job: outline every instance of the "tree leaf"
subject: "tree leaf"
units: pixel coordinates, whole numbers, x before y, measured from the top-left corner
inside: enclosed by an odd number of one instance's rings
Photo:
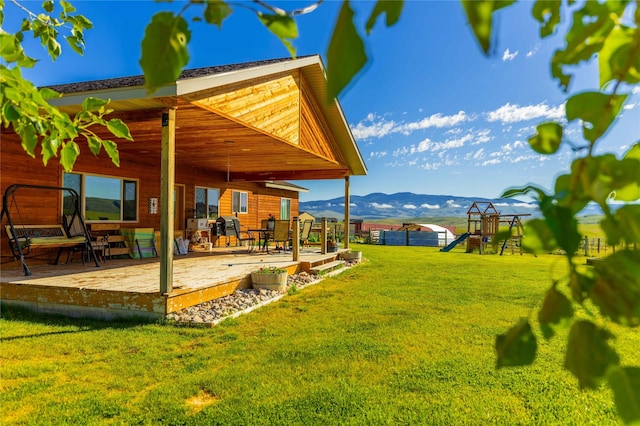
[[[628,204],[616,210],[614,214],[606,217],[601,220],[600,225],[601,229],[605,232],[608,244],[613,245],[620,244],[621,241],[627,244],[636,244],[640,243],[640,205],[634,204]]]
[[[613,369],[608,376],[608,382],[614,394],[614,399],[618,414],[625,424],[640,424],[640,367],[626,367]]]
[[[619,362],[619,358],[615,351],[608,345],[607,341],[614,336],[604,329],[600,329],[590,321],[582,320],[574,323],[571,328],[569,336],[565,361],[565,366],[578,380],[581,388],[587,388],[596,389],[605,377],[608,369],[612,366],[616,366]]]
[[[593,143],[604,134],[620,111],[626,99],[627,95],[609,95],[599,92],[583,92],[570,97],[566,103],[566,115],[569,122],[578,119],[583,120],[583,134],[586,139]]]
[[[553,154],[558,150],[562,141],[563,129],[561,125],[555,122],[547,122],[537,126],[537,133],[528,140],[529,144],[533,150],[541,154]]]
[[[350,5],[348,0],[345,0],[342,5],[332,36],[327,52],[327,102],[331,103],[349,83],[364,66],[368,60],[365,50],[363,41],[358,33],[353,21],[354,13]]]
[[[533,219],[526,222],[524,226],[524,235],[522,239],[522,247],[527,252],[539,254],[548,253],[558,248],[558,244],[554,236],[552,231],[543,219]]]
[[[86,97],[82,103],[82,107],[83,111],[97,112],[106,105],[107,105],[109,101],[98,98],[92,97]]]
[[[496,336],[497,368],[528,365],[534,361],[537,349],[537,342],[530,325],[526,319],[521,319],[516,325],[509,329],[507,333]]]
[[[291,39],[294,39],[298,37],[298,30],[295,21],[292,17],[284,15],[258,13],[258,16],[262,24],[266,26],[268,30],[278,37],[288,50],[290,55],[295,58],[297,52],[291,43]]]
[[[490,49],[492,33],[492,22],[493,12],[514,3],[515,0],[491,0],[487,1],[467,0],[461,0],[469,23],[470,24],[476,38],[485,54],[488,54]]]
[[[33,158],[35,158],[35,148],[38,143],[38,139],[37,135],[36,130],[31,124],[28,124],[15,129],[20,136],[21,140],[21,145],[24,151]]]
[[[119,138],[124,138],[131,141],[133,140],[128,127],[122,120],[118,119],[112,119],[107,122],[107,127],[111,133],[115,136]]]
[[[191,35],[186,21],[180,16],[176,16],[171,12],[160,12],[153,16],[151,23],[147,26],[142,43],[142,55],[140,63],[144,73],[148,93],[151,94],[164,85],[174,83],[179,77],[182,70],[189,61],[189,54],[187,48]]]
[[[561,15],[560,10],[561,2],[557,0],[537,0],[534,4],[532,11],[532,16],[543,25],[540,26],[540,37],[544,38],[554,33],[556,26],[560,23]]]
[[[205,20],[207,23],[216,25],[220,29],[221,29],[223,21],[232,13],[232,9],[222,0],[207,0],[204,15]]]
[[[111,159],[114,165],[115,165],[120,168],[119,153],[119,152],[117,148],[117,144],[112,141],[108,140],[103,140],[102,143],[105,150]]]
[[[595,276],[595,281],[591,291],[591,297],[594,303],[599,307],[602,314],[609,317],[613,321],[624,325],[633,326],[640,326],[640,252],[632,250],[620,250],[594,264]]]
[[[94,135],[88,134],[83,135],[86,137],[87,143],[90,150],[93,154],[94,156],[98,156],[101,150],[102,146],[102,140]]]
[[[535,192],[540,199],[546,196],[546,195],[542,189],[534,185],[526,185],[528,186],[517,188],[511,188],[505,191],[501,196],[503,198],[509,198],[527,194],[531,192]]]
[[[634,67],[635,61],[629,60],[636,44],[634,38],[634,29],[627,27],[620,26],[613,29],[606,39],[598,55],[598,60],[600,80],[600,87],[604,87],[609,81],[616,80],[624,81],[630,84],[634,84],[638,82],[640,68]]]
[[[70,141],[63,145],[60,151],[60,163],[68,174],[70,172],[73,170],[73,166],[80,152],[78,145],[74,141]]]
[[[403,8],[404,0],[378,0],[371,14],[366,23],[365,30],[367,35],[369,35],[375,24],[378,18],[383,13],[387,14],[385,23],[387,27],[394,25],[399,19]]]
[[[62,97],[62,94],[55,91],[49,88],[45,87],[40,89],[39,90],[40,96],[45,100],[51,99],[58,98]]]
[[[640,199],[640,142],[636,142],[632,147],[625,155],[623,159],[625,163],[628,161],[630,165],[625,168],[627,174],[629,175],[622,185],[617,187],[615,190],[612,198],[616,200],[627,201],[635,201]]]
[[[615,26],[617,17],[623,12],[626,2],[612,2],[602,3],[594,1],[586,1],[582,7],[574,12],[570,29],[566,33],[566,44],[564,48],[556,50],[552,59],[551,68],[553,77],[559,80],[563,90],[567,90],[571,80],[571,75],[564,73],[564,68],[568,66],[577,65],[583,61],[587,61],[601,49],[605,39]]]
[[[559,326],[566,325],[573,316],[573,308],[571,303],[567,297],[556,289],[555,285],[547,291],[543,304],[538,313],[538,317],[544,336],[548,339],[556,333],[551,326]]]

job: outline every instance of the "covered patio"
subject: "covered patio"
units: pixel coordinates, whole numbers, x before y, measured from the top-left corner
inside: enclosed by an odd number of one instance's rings
[[[163,318],[170,313],[233,293],[236,289],[251,288],[250,273],[262,267],[274,266],[285,269],[291,274],[337,264],[340,253],[321,254],[318,247],[306,248],[301,251],[298,261],[293,261],[290,253],[272,251],[268,253],[261,251],[248,252],[242,247],[214,249],[210,252],[194,252],[173,259],[173,292],[161,293],[158,288],[160,277],[160,258],[133,259],[117,258],[104,262],[98,267],[90,263],[83,264],[78,257],[65,264],[54,265],[42,263],[32,266],[33,275],[25,277],[18,262],[11,268],[3,268],[1,282],[2,302],[44,313],[53,313],[76,317],[91,317],[105,319],[124,317]]]
[[[366,176],[366,167],[338,101],[326,101],[326,82],[323,61],[317,55],[293,59],[289,58],[186,70],[176,82],[149,95],[142,76],[73,83],[52,87],[64,96],[51,102],[72,116],[82,110],[83,101],[90,96],[110,100],[111,118],[121,118],[128,126],[135,142],[116,140],[120,164],[115,166],[104,151],[93,157],[85,145],[71,173],[64,170],[55,158],[44,168],[41,158],[30,158],[22,151],[20,138],[10,130],[3,134],[0,191],[16,183],[74,188],[80,196],[86,221],[91,228],[105,225],[158,231],[158,259],[109,261],[100,266],[33,264],[31,277],[21,276],[20,269],[3,260],[0,292],[3,303],[21,304],[40,310],[91,316],[136,315],[160,317],[179,309],[231,293],[235,288],[248,287],[250,270],[262,264],[281,263],[292,273],[336,260],[336,253],[328,253],[325,231],[319,248],[312,253],[297,247],[299,192],[307,190],[284,181],[327,179],[344,179],[345,195],[345,223],[349,222],[350,176]],[[243,230],[261,228],[261,222],[272,215],[291,224],[294,251],[281,255],[233,251],[235,240],[230,236],[230,247],[208,253],[174,257],[173,248],[176,238],[190,239],[187,221],[204,218],[208,230],[219,216],[239,218]],[[16,223],[34,225],[56,225],[65,213],[65,201],[60,194],[47,195],[27,192],[16,198]],[[101,183],[123,188],[113,197],[94,191]],[[10,257],[6,233],[1,233],[0,246],[4,258]],[[91,130],[104,139],[114,139],[102,126]],[[348,249],[348,229],[343,248]]]

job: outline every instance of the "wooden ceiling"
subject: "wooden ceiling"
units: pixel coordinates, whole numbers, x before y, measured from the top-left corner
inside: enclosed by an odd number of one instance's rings
[[[182,104],[177,108],[175,144],[176,167],[192,167],[215,173],[226,174],[229,167],[230,181],[302,180],[343,178],[349,175],[349,169],[335,161],[308,151],[296,145],[269,135],[256,129],[246,126],[235,120],[190,104]],[[119,153],[149,162],[159,164],[161,155],[161,118],[163,110],[153,110],[110,115],[110,118],[121,118],[128,126],[134,141],[117,140]],[[96,133],[105,139],[111,136],[103,129],[95,128]]]

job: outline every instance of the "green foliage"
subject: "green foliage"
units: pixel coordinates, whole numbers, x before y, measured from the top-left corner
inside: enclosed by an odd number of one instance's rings
[[[114,164],[119,165],[119,156],[115,142],[101,139],[90,128],[94,125],[105,126],[116,138],[132,140],[127,126],[119,119],[106,120],[105,116],[113,111],[106,108],[108,101],[91,98],[85,100],[80,111],[73,118],[49,104],[47,100],[59,97],[59,93],[47,88],[39,89],[22,77],[22,68],[34,67],[36,61],[27,55],[22,46],[25,33],[32,33],[34,37],[39,38],[42,45],[53,60],[57,59],[63,50],[57,38],[64,37],[72,50],[79,54],[84,52],[84,31],[92,28],[91,22],[83,16],[74,14],[75,8],[69,3],[64,1],[60,2],[62,10],[57,18],[51,16],[54,10],[54,1],[46,1],[41,5],[46,13],[35,14],[23,8],[28,17],[23,20],[20,30],[16,34],[0,33],[0,55],[6,64],[0,65],[0,106],[2,113],[2,124],[4,128],[12,127],[20,138],[22,147],[28,155],[34,158],[39,145],[44,166],[53,158],[59,157],[59,162],[67,172],[71,171],[80,151],[77,139],[85,140],[91,152],[96,156],[104,148]],[[67,30],[64,35],[60,35],[60,30]]]
[[[186,20],[181,16],[177,16],[170,12],[160,12],[153,16],[151,23],[147,26],[142,43],[142,55],[140,63],[144,73],[148,92],[152,93],[164,85],[175,82],[188,62],[189,58],[187,46],[191,36]]]
[[[461,0],[463,7],[475,36],[485,54],[490,52],[493,20],[493,13],[500,9],[513,4],[516,0],[490,0],[486,1],[466,0]]]
[[[613,322],[628,327],[640,326],[640,253],[633,248],[640,236],[640,205],[628,204],[614,210],[609,205],[611,200],[633,203],[640,199],[640,141],[624,141],[632,147],[622,159],[612,154],[594,155],[594,147],[615,121],[628,97],[623,83],[635,84],[639,83],[640,55],[640,12],[636,9],[632,27],[623,23],[622,16],[633,7],[630,1],[587,1],[577,5],[569,2],[568,9],[573,8],[572,20],[565,36],[565,46],[555,52],[551,62],[552,75],[564,90],[568,90],[572,77],[566,70],[598,56],[600,89],[571,95],[565,105],[566,121],[580,120],[586,145],[580,147],[572,146],[573,151],[586,153],[573,161],[570,173],[557,177],[553,194],[548,194],[540,188],[532,185],[506,191],[503,196],[531,194],[538,200],[543,219],[527,221],[522,244],[524,249],[534,253],[545,253],[560,250],[566,256],[569,272],[564,280],[554,282],[538,312],[540,327],[545,339],[551,339],[559,329],[570,326],[565,366],[578,380],[581,387],[595,388],[607,380],[614,390],[614,398],[621,418],[626,422],[640,422],[640,400],[637,387],[637,368],[621,368],[619,355],[608,343],[614,336],[608,329]],[[600,224],[610,244],[623,244],[623,249],[604,258],[588,269],[576,262],[575,255],[581,241],[576,216],[590,202],[597,203],[605,213]],[[535,357],[535,347],[530,341],[535,338],[526,319],[521,321],[506,334],[497,336],[497,367],[526,364],[532,361],[527,356]],[[493,2],[474,2],[462,0],[470,23],[484,51],[488,51],[491,38],[491,15],[498,9]],[[547,156],[556,153],[564,143],[562,122],[550,122],[538,125],[536,134],[528,140],[532,149]],[[543,38],[553,34],[565,11],[559,1],[537,0],[531,14],[541,24],[540,33]],[[584,305],[588,302],[593,303],[607,320],[599,327],[591,319],[577,319],[573,305]],[[566,285],[571,300],[558,287]]]
[[[506,334],[498,335],[496,339],[496,349],[499,355],[497,358],[497,367],[520,366],[531,364],[535,358],[537,347],[537,343],[531,327],[527,319],[523,319],[511,328]]]

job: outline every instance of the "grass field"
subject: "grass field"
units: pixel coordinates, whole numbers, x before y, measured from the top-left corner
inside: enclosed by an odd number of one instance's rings
[[[618,424],[610,390],[580,391],[575,379],[562,368],[564,336],[548,342],[541,340],[535,365],[524,368],[495,370],[494,335],[502,333],[522,316],[535,317],[535,311],[552,279],[562,277],[565,272],[562,256],[481,255],[458,252],[442,253],[433,248],[409,247],[359,246],[367,262],[239,318],[227,320],[214,328],[185,328],[166,323],[104,322],[32,315],[27,312],[4,310],[0,325],[2,347],[0,369],[2,400],[0,407],[1,424],[173,424],[268,425],[497,424]],[[640,335],[635,331],[613,329],[623,365],[640,365]]]

